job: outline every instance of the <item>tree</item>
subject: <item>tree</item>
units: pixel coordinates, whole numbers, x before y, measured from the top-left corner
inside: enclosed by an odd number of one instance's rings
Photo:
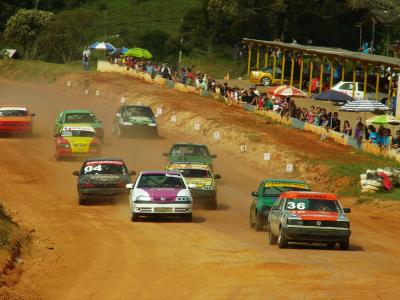
[[[72,58],[76,58],[80,54],[79,51],[83,46],[87,45],[92,37],[91,31],[86,30],[92,25],[94,20],[96,17],[96,13],[85,10],[71,10],[69,11],[65,11],[55,16],[47,25],[43,30],[40,39],[39,37],[40,52],[47,58],[55,56],[56,60],[65,63],[69,62]]]
[[[35,44],[42,29],[50,22],[53,17],[53,13],[39,10],[32,10],[20,9],[14,16],[10,17],[6,24],[4,32],[4,37],[10,42],[20,47],[21,47],[23,56],[27,58],[30,58]]]

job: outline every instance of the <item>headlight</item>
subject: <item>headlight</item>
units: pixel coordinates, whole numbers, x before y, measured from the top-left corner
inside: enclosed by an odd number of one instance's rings
[[[60,147],[64,148],[68,148],[66,149],[70,148],[70,144],[60,144]]]
[[[152,127],[156,127],[158,125],[155,123],[149,123],[148,126]]]
[[[132,125],[132,123],[128,122],[123,122],[122,125]]]
[[[136,198],[136,201],[151,201],[151,197],[150,196],[146,196],[143,195],[139,196]]]
[[[288,225],[303,225],[303,221],[300,219],[288,219],[287,222]]]
[[[214,186],[210,185],[204,185],[203,188],[205,190],[214,190]]]
[[[180,197],[176,197],[176,201],[190,201],[190,197],[182,196],[178,196]]]

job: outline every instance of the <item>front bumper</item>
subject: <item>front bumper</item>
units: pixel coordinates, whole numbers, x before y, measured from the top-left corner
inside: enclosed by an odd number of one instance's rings
[[[158,127],[156,126],[150,126],[147,124],[138,124],[126,125],[120,124],[119,126],[124,133],[133,133],[131,134],[138,133],[157,133]]]
[[[192,202],[186,203],[168,203],[164,204],[150,203],[134,203],[131,209],[132,212],[139,215],[171,215],[188,214],[192,212]]]
[[[85,198],[86,199],[97,199],[101,197],[113,196],[118,195],[129,194],[130,189],[122,188],[86,188],[88,189],[83,188],[79,188],[78,191],[81,197]]]
[[[25,133],[31,133],[32,131],[32,125],[20,125],[16,124],[14,125],[0,125],[0,133],[6,134]]]
[[[296,225],[286,225],[285,229],[288,239],[292,241],[303,242],[319,242],[323,243],[332,242],[341,242],[346,241],[350,237],[351,233],[351,229],[339,228],[325,228],[313,227],[309,228]]]
[[[194,189],[190,189],[191,194],[193,198],[194,204],[194,206],[198,207],[209,206],[215,205],[216,199],[216,190],[212,190]]]
[[[100,151],[98,150],[94,151],[82,152],[72,152],[69,147],[64,149],[60,148],[57,148],[56,152],[56,156],[59,157],[85,157],[98,156],[100,155]]]

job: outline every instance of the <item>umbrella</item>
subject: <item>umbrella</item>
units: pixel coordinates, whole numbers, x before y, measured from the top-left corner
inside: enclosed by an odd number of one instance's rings
[[[127,52],[128,50],[128,48],[124,47],[116,49],[113,51],[112,50],[112,54],[123,54]]]
[[[355,100],[355,99],[348,95],[342,92],[337,91],[333,90],[328,90],[314,95],[312,98],[316,100],[322,100],[334,102],[338,103],[342,103],[351,102]]]
[[[284,97],[292,96],[297,97],[306,97],[306,95],[304,92],[297,88],[287,85],[281,85],[283,86],[273,87],[272,87],[268,89],[268,93],[272,94],[273,96]]]
[[[115,51],[116,48],[112,45],[110,43],[102,42],[96,42],[89,46],[90,49],[95,50]]]
[[[131,56],[140,58],[151,59],[153,56],[148,50],[140,48],[133,48],[128,50],[123,54],[126,56]]]
[[[385,112],[383,111],[388,111],[388,107],[385,105],[381,103],[374,100],[355,100],[357,101],[350,102],[346,104],[340,108],[341,111],[360,112],[373,112],[380,111]]]
[[[370,118],[366,121],[367,125],[373,124],[380,125],[388,125],[386,124],[393,125],[400,125],[400,120],[390,115],[380,115],[378,116],[377,116]]]

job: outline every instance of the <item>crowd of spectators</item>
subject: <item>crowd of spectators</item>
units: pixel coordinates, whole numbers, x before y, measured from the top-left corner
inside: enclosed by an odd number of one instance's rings
[[[157,76],[187,85],[224,97],[230,105],[238,106],[249,105],[256,110],[274,111],[278,113],[283,117],[287,117],[294,118],[307,123],[324,128],[327,132],[331,130],[354,138],[358,143],[367,142],[378,145],[382,148],[387,148],[400,149],[400,130],[397,131],[395,137],[393,137],[390,129],[381,126],[377,129],[372,125],[367,126],[362,123],[361,119],[358,120],[354,131],[347,119],[342,124],[337,112],[327,112],[325,108],[312,106],[308,108],[302,108],[297,106],[294,99],[290,97],[276,97],[267,93],[258,91],[256,86],[252,85],[247,89],[240,88],[236,86],[232,87],[225,82],[223,84],[201,72],[194,72],[189,68],[182,68],[178,71],[172,72],[170,67],[166,64],[159,64],[149,61],[121,55],[108,56],[109,63],[117,64],[138,71],[150,74],[154,78]],[[320,139],[325,139],[327,135],[323,134]]]

